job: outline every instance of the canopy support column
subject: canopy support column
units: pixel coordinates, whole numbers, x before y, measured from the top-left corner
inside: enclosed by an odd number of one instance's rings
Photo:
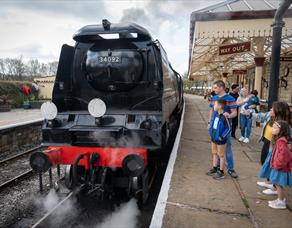
[[[255,64],[255,85],[254,89],[258,91],[258,94],[261,99],[262,96],[262,88],[261,86],[263,73],[263,69],[265,58],[266,57],[256,57],[254,58]]]

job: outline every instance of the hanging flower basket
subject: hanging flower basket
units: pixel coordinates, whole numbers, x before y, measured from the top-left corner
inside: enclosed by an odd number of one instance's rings
[[[24,95],[24,99],[25,99],[23,103],[23,108],[26,109],[30,109],[31,105],[30,107],[30,96],[31,90],[30,92],[30,87],[24,84],[22,86]]]
[[[26,109],[30,109],[31,108],[30,103],[31,102],[27,100],[23,102],[23,108]]]

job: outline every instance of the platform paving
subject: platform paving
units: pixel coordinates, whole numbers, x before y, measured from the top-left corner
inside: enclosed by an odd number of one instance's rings
[[[0,112],[0,127],[3,127],[15,124],[23,123],[24,122],[37,120],[42,118],[41,114],[40,109],[13,109],[9,112]]]
[[[185,98],[186,103],[183,129],[180,143],[172,177],[167,201],[165,214],[163,220],[163,227],[242,227],[246,228],[251,227],[271,227],[292,228],[292,199],[291,194],[292,188],[288,189],[289,197],[288,201],[290,209],[282,210],[278,210],[272,209],[267,206],[269,200],[273,200],[276,196],[266,196],[260,192],[264,189],[256,185],[257,177],[260,167],[259,159],[260,155],[261,143],[257,143],[258,133],[259,129],[255,128],[250,144],[243,144],[233,140],[235,168],[239,176],[236,180],[232,179],[227,173],[225,180],[215,180],[205,174],[211,165],[210,139],[206,128],[209,108],[207,101],[201,97],[192,95],[186,95]]]

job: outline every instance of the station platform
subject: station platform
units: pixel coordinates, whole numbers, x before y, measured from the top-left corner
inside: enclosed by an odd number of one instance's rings
[[[41,115],[40,109],[13,109],[9,112],[0,112],[0,127],[1,129],[8,128],[12,126],[22,125],[23,124],[27,124],[31,122],[34,122],[43,120],[42,116]]]
[[[259,157],[262,144],[257,142],[259,129],[254,127],[254,132],[250,144],[244,144],[233,139],[233,148],[235,169],[239,176],[237,179],[233,179],[226,173],[225,179],[219,180],[215,180],[205,174],[211,168],[211,152],[210,139],[207,128],[207,122],[209,109],[208,102],[199,96],[191,95],[185,95],[185,112],[182,131],[174,166],[170,180],[169,189],[162,195],[168,195],[165,202],[157,202],[157,204],[164,205],[163,210],[155,210],[152,220],[151,227],[191,227],[277,227],[286,228],[291,227],[292,221],[292,214],[291,210],[292,206],[292,189],[288,188],[288,209],[282,210],[276,210],[268,207],[268,200],[274,200],[277,196],[267,196],[262,193],[263,188],[257,186],[256,182],[259,180],[257,176],[260,169]],[[239,129],[236,134],[239,135]]]

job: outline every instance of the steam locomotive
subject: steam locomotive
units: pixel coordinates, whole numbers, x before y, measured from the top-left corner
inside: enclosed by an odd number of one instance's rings
[[[71,189],[81,185],[85,186],[89,193],[101,195],[114,193],[118,189],[123,189],[130,197],[135,196],[145,203],[149,194],[150,166],[160,160],[170,136],[174,131],[183,106],[183,86],[181,77],[170,65],[166,53],[158,40],[153,40],[149,33],[145,28],[133,23],[121,23],[113,24],[104,19],[100,25],[89,25],[82,28],[75,33],[73,38],[76,42],[74,47],[67,45],[62,46],[56,78],[53,90],[52,101],[44,103],[41,108],[42,115],[45,119],[42,127],[43,143],[48,148],[44,151],[34,153],[30,158],[30,165],[36,172],[44,173],[54,166],[65,165],[65,182],[67,187]]]

